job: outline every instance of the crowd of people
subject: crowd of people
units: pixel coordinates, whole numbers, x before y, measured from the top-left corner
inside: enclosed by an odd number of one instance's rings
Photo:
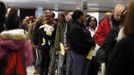
[[[83,11],[79,10],[71,11],[65,11],[59,14],[57,19],[55,19],[55,15],[52,11],[48,10],[45,11],[43,16],[36,16],[38,17],[30,16],[26,16],[22,21],[18,15],[18,8],[11,8],[11,9],[6,17],[7,9],[4,3],[0,1],[0,75],[27,75],[27,67],[34,66],[34,74],[45,75],[98,75],[98,71],[104,71],[104,75],[134,75],[133,69],[134,61],[133,55],[134,57],[134,47],[133,49],[134,41],[134,23],[133,19],[134,15],[134,0],[129,3],[129,7],[125,7],[125,5],[121,4],[116,4],[116,5],[112,12],[99,21],[93,16],[88,15],[84,15]],[[105,70],[101,69],[103,63],[105,63]]]

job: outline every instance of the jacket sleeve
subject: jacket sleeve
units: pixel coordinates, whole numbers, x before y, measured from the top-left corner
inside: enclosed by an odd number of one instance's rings
[[[54,46],[56,34],[57,26],[55,23],[53,34],[52,32],[51,43],[51,45]]]
[[[32,49],[32,45],[30,40],[29,40],[25,41],[25,42],[23,47],[25,59],[26,61],[26,65],[27,67],[31,65],[32,64],[33,56]]]
[[[41,25],[41,23],[37,23],[34,28],[33,34],[32,37],[33,35],[32,41],[33,39],[33,44],[36,45],[40,44],[39,43],[39,37],[40,33],[39,32],[39,28]]]
[[[60,49],[60,34],[61,36],[60,31],[60,25],[57,25],[57,28],[55,37],[54,48],[59,49]]]
[[[94,38],[95,42],[100,46],[104,43],[105,37],[105,27],[103,26],[105,26],[104,22],[101,22],[98,28],[95,33]]]

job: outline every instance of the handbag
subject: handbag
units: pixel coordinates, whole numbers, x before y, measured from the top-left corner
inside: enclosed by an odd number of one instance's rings
[[[96,58],[99,63],[104,63],[105,61],[105,50],[103,48],[99,48],[96,54]]]

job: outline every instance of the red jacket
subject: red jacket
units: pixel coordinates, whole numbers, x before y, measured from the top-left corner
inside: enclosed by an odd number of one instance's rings
[[[105,39],[107,36],[112,27],[112,25],[110,23],[109,18],[111,17],[107,17],[103,19],[98,27],[98,28],[95,33],[94,38],[95,42],[100,46],[104,43]]]

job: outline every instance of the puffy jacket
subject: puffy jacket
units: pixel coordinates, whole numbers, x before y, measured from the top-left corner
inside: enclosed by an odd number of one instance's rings
[[[96,43],[100,46],[104,43],[104,41],[108,34],[110,30],[114,27],[121,25],[122,22],[120,21],[115,20],[113,15],[111,16],[109,16],[103,19],[100,24],[95,34],[94,39]]]
[[[112,27],[112,26],[109,21],[109,18],[111,17],[107,17],[103,19],[95,33],[94,38],[95,42],[100,46],[104,43],[104,41],[107,36],[109,32]]]
[[[28,37],[24,34],[24,30],[20,29],[15,29],[17,30],[11,30],[2,32],[0,35],[0,62],[1,62],[4,56],[11,51],[18,50],[23,50],[25,59],[26,61],[25,60],[26,66],[30,66],[32,62],[33,55],[32,52],[32,48],[31,41],[26,38]]]

